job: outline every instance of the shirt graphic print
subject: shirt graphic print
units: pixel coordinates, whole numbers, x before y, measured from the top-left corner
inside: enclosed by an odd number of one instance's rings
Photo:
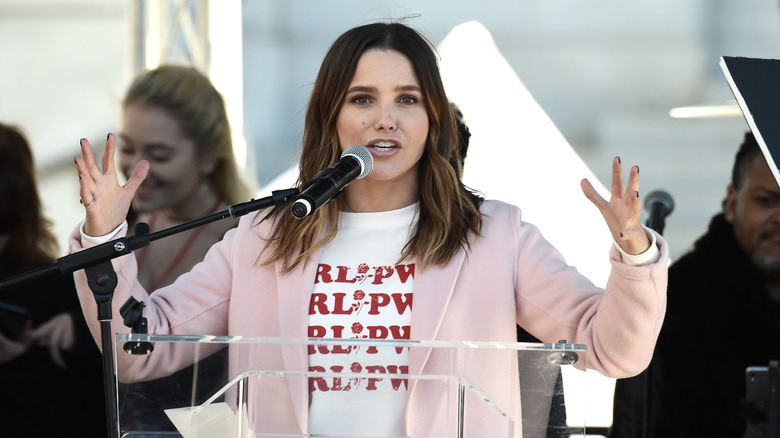
[[[311,346],[309,350],[309,369],[326,375],[309,379],[311,402],[309,416],[309,433],[340,436],[403,436],[408,383],[403,375],[408,374],[408,350],[402,347],[383,346],[381,340],[410,340],[413,296],[414,263],[399,263],[401,249],[405,245],[417,204],[403,209],[378,213],[342,213],[341,224],[337,237],[324,248],[318,267],[309,308],[309,338],[376,340],[381,342]]]

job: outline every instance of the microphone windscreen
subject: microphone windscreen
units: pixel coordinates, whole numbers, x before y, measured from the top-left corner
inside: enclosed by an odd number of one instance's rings
[[[370,151],[366,147],[359,145],[353,145],[345,149],[341,155],[341,158],[348,156],[354,156],[361,162],[362,166],[361,165],[362,171],[355,179],[360,179],[366,177],[373,170],[373,157]]]
[[[667,214],[671,213],[674,208],[674,200],[670,194],[663,190],[655,190],[646,195],[644,201],[644,205],[646,209],[651,209],[654,204],[658,203],[664,206],[667,210]]]

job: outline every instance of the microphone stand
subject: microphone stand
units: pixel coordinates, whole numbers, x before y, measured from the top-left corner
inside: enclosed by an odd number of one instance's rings
[[[216,221],[230,217],[235,219],[250,212],[272,206],[281,207],[293,202],[301,192],[295,188],[273,191],[271,196],[230,206],[226,210],[148,235],[148,225],[140,224],[136,227],[137,235],[119,238],[94,247],[61,257],[55,263],[8,278],[0,281],[0,289],[24,283],[38,277],[58,271],[65,276],[84,268],[89,286],[93,293],[97,304],[97,318],[100,323],[106,411],[109,422],[108,430],[110,438],[119,438],[118,400],[114,370],[113,344],[111,339],[112,301],[114,291],[118,281],[111,260],[130,253],[148,245],[153,241]],[[138,306],[132,296],[121,310],[126,321],[134,315],[137,320],[144,305]],[[145,350],[137,345],[124,348],[129,352],[141,351],[148,354],[152,349]],[[141,319],[143,329],[145,329],[145,320]],[[131,313],[129,317],[124,313]]]

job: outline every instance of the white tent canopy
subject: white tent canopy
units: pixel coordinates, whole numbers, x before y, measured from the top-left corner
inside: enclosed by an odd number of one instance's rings
[[[598,285],[604,286],[609,272],[608,251],[613,241],[604,220],[596,208],[582,193],[580,181],[587,177],[605,199],[609,199],[608,192],[574,151],[547,115],[530,94],[496,46],[488,30],[476,22],[468,22],[455,27],[440,44],[441,72],[449,98],[461,108],[472,135],[464,172],[464,182],[489,198],[502,200],[520,206],[523,212],[523,219],[538,226],[546,238],[563,254],[567,261]]]

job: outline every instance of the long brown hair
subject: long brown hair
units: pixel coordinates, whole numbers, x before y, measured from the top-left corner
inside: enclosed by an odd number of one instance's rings
[[[58,246],[55,236],[50,230],[53,223],[43,216],[42,207],[37,189],[34,162],[31,149],[28,141],[20,129],[0,123],[0,201],[0,232],[10,234],[6,247],[0,254],[3,265],[0,269],[6,274],[19,273],[54,261],[58,255]]]
[[[374,23],[351,29],[340,36],[331,46],[324,59],[315,82],[306,113],[302,148],[299,169],[298,187],[315,176],[317,172],[334,164],[339,159],[341,151],[336,126],[336,120],[360,59],[365,52],[372,49],[393,50],[405,55],[411,63],[420,84],[429,122],[429,128],[424,153],[419,162],[418,171],[420,194],[419,219],[415,230],[402,252],[402,259],[415,258],[421,270],[429,263],[445,265],[460,248],[469,245],[468,236],[469,232],[479,235],[482,219],[479,209],[482,198],[464,186],[461,180],[461,169],[458,153],[456,120],[442,83],[435,54],[430,43],[414,29],[400,23]],[[290,271],[333,238],[338,231],[338,212],[342,206],[342,199],[337,199],[306,218],[299,220],[291,219],[288,209],[277,209],[265,217],[275,219],[271,235],[261,254],[270,251],[263,264],[283,260],[284,271]],[[327,233],[323,239],[316,241],[322,227],[326,227]]]
[[[132,103],[140,103],[152,105],[163,109],[178,121],[182,133],[196,144],[196,156],[201,157],[216,150],[218,156],[218,163],[215,169],[208,177],[208,182],[217,195],[230,204],[247,201],[251,194],[249,188],[240,174],[235,160],[230,126],[223,97],[206,76],[193,67],[174,65],[162,65],[152,70],[146,71],[137,76],[127,91],[123,101],[124,107]]]

